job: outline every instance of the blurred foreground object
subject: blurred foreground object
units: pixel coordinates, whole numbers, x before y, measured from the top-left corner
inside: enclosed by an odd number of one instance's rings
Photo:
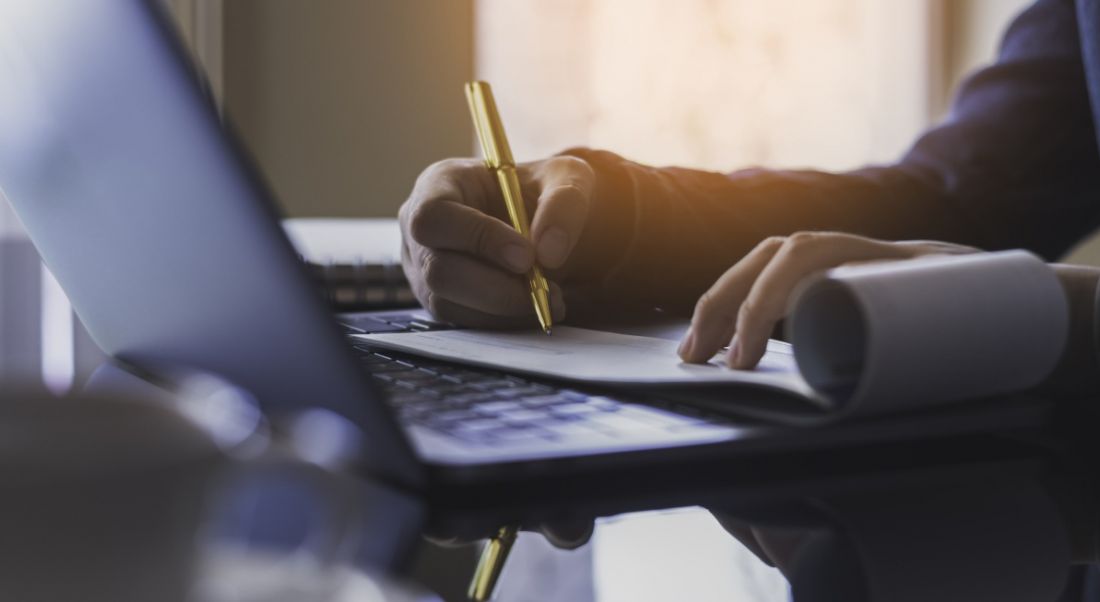
[[[412,307],[418,305],[401,267],[401,234],[396,219],[361,219],[297,218],[283,220],[283,227],[298,253],[305,262],[310,274],[318,284],[326,301],[337,311],[355,311]]]
[[[131,400],[92,398],[54,399],[43,393],[9,391],[0,395],[0,513],[0,599],[27,602],[69,600],[125,602],[184,600],[195,569],[197,534],[206,489],[224,458],[209,438],[170,408]]]
[[[94,374],[84,395],[56,398],[41,390],[0,392],[0,550],[0,600],[110,602],[229,602],[291,600],[428,600],[381,575],[404,556],[400,543],[416,539],[417,508],[383,487],[345,475],[312,455],[299,436],[273,434],[284,427],[251,412],[247,395],[216,378],[192,373],[175,389],[162,388],[109,364]],[[302,525],[301,537],[283,545],[263,529],[273,521]],[[287,430],[304,430],[292,420]]]

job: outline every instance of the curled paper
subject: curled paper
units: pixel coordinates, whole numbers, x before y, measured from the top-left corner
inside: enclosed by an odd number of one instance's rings
[[[798,368],[806,382],[841,414],[894,412],[912,407],[982,397],[1030,388],[1040,383],[1057,366],[1067,338],[1068,310],[1065,294],[1053,270],[1039,258],[1023,250],[957,256],[933,256],[898,262],[888,262],[835,268],[807,285],[796,296],[787,326]]]

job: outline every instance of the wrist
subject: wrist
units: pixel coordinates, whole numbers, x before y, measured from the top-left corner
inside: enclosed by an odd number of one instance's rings
[[[564,270],[561,270],[561,284],[596,291],[602,290],[625,254],[633,227],[635,207],[631,200],[632,196],[630,178],[624,166],[626,160],[611,152],[578,147],[560,152],[558,156],[570,156],[584,161],[592,170],[595,176],[585,225]]]

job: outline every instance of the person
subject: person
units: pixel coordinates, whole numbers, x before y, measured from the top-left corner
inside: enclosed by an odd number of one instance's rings
[[[679,349],[684,361],[703,362],[729,344],[728,361],[736,368],[754,367],[796,284],[817,271],[852,262],[1022,247],[1053,261],[1100,226],[1100,156],[1097,124],[1100,120],[1100,2],[1093,0],[1038,0],[1019,15],[1005,33],[996,62],[969,77],[958,93],[946,121],[922,135],[897,163],[841,173],[752,169],[723,174],[684,168],[643,166],[608,151],[577,147],[521,166],[519,171],[532,220],[532,241],[524,240],[506,224],[499,192],[480,160],[450,159],[431,165],[420,175],[399,215],[404,237],[403,266],[419,301],[441,319],[477,327],[506,327],[533,323],[533,312],[522,276],[536,261],[552,280],[551,299],[555,320],[563,320],[572,307],[592,304],[616,307],[637,302],[691,315],[692,324]],[[1050,386],[1076,392],[1098,390],[1094,317],[1100,269],[1056,265],[1071,304],[1071,338]]]
[[[448,159],[430,166],[420,176],[399,214],[404,237],[403,266],[420,303],[441,319],[477,327],[507,327],[532,322],[534,314],[521,276],[537,261],[552,279],[551,302],[555,320],[563,320],[571,305],[643,303],[692,315],[692,325],[679,350],[684,361],[703,362],[728,343],[730,364],[741,369],[756,365],[796,283],[814,272],[848,262],[1022,247],[1053,260],[1100,226],[1100,164],[1096,124],[1100,109],[1100,7],[1087,0],[1038,0],[1009,27],[995,63],[971,76],[960,89],[947,121],[923,135],[898,163],[841,173],[752,169],[725,174],[673,167],[659,168],[638,164],[608,151],[578,148],[522,165],[519,169],[532,220],[532,242],[516,234],[507,223],[499,191],[480,160]],[[1098,271],[1058,265],[1071,299],[1074,336],[1057,380],[1080,389],[1096,365],[1091,324]]]

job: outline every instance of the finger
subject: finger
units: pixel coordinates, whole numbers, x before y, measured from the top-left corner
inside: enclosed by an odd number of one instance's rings
[[[534,251],[530,243],[509,225],[472,207],[457,202],[437,198],[421,202],[407,218],[409,238],[426,248],[458,251],[469,254],[500,266],[514,273],[524,273],[530,269],[534,260]]]
[[[791,294],[799,283],[816,272],[850,262],[877,259],[899,259],[912,256],[911,249],[885,242],[852,235],[832,233],[798,233],[788,238],[756,279],[738,310],[735,333],[727,359],[731,368],[748,369],[756,366],[766,350],[767,341],[776,324],[786,313]]]
[[[764,240],[736,264],[722,275],[710,289],[700,297],[693,314],[691,326],[679,349],[680,356],[685,362],[699,363],[709,361],[719,349],[729,341],[736,323],[737,310],[758,275],[782,246],[784,239],[780,237],[773,237]]]
[[[775,564],[768,555],[761,544],[757,539],[752,527],[746,523],[718,512],[712,511],[712,514],[723,528],[742,544],[760,560],[769,566],[774,568]]]
[[[479,312],[501,316],[525,316],[535,314],[527,277],[511,274],[469,256],[454,252],[442,251],[427,251],[420,267],[420,278],[429,290],[435,295]],[[552,317],[564,316],[564,302],[560,287],[550,281],[550,297]]]
[[[541,525],[537,528],[554,547],[567,550],[574,550],[588,543],[594,531],[594,522],[590,519],[575,519],[571,520],[559,520]]]
[[[448,322],[465,327],[483,329],[518,329],[539,327],[533,306],[528,299],[528,313],[524,315],[505,316],[488,313],[467,307],[439,296],[430,290],[422,295],[417,295],[425,309],[440,321]],[[560,322],[566,318],[566,307],[561,289],[556,283],[550,282],[550,294],[551,312],[555,321]]]
[[[755,526],[750,528],[754,538],[766,556],[773,561],[770,563],[785,572],[789,570],[797,556],[799,551],[813,532],[796,528],[782,528],[774,527],[766,528]]]
[[[536,176],[541,176],[538,199],[531,228],[532,235],[539,264],[547,268],[554,269],[563,265],[580,237],[587,220],[594,180],[592,169],[580,159],[561,157],[547,163]]]
[[[470,256],[451,251],[434,250],[426,253],[420,267],[420,276],[429,290],[438,297],[486,314],[502,316],[525,316],[534,312],[525,277],[501,270]]]

